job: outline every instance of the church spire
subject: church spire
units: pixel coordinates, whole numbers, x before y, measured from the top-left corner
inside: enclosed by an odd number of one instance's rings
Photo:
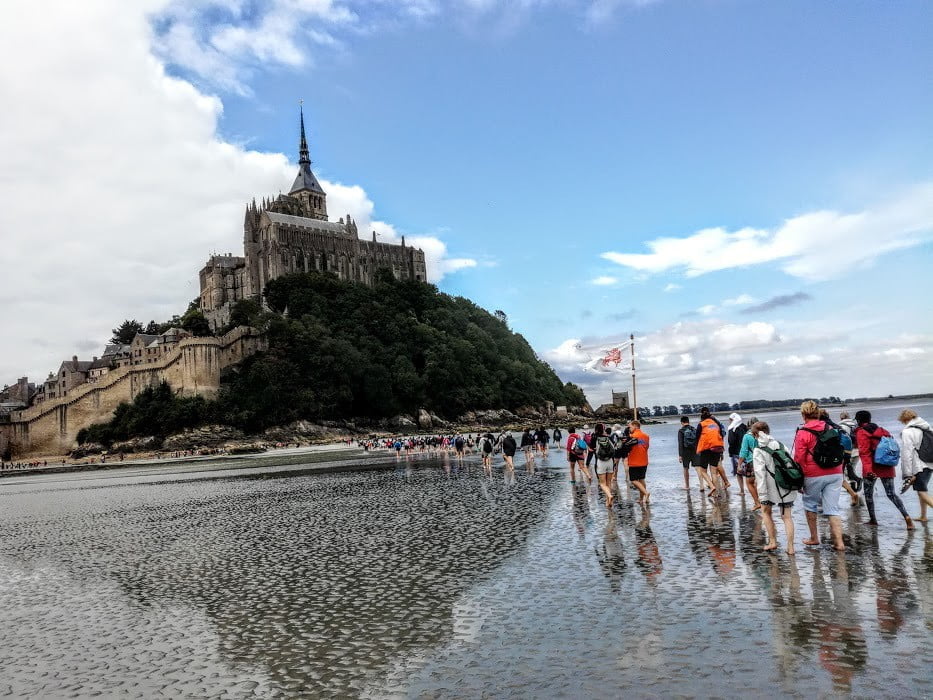
[[[327,220],[326,199],[326,194],[312,172],[303,116],[303,106],[300,102],[300,113],[299,172],[288,194],[300,201],[305,216],[316,219]]]
[[[300,134],[299,157],[299,164],[311,166],[311,162],[305,132],[305,128],[303,116],[303,106],[300,102]]]

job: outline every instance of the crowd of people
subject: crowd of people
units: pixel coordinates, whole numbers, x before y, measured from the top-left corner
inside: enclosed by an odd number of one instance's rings
[[[678,459],[683,468],[684,489],[690,490],[691,470],[696,474],[701,492],[714,499],[727,497],[735,481],[740,495],[750,495],[753,511],[760,513],[767,540],[764,550],[778,549],[775,517],[782,521],[786,534],[786,553],[795,554],[792,509],[799,495],[806,517],[807,532],[803,545],[820,546],[819,517],[827,518],[832,548],[844,551],[840,504],[843,489],[848,493],[850,506],[867,508],[866,526],[877,527],[875,493],[877,482],[901,515],[909,531],[915,526],[899,494],[912,488],[919,500],[920,513],[916,520],[927,523],[927,512],[933,501],[928,491],[933,465],[933,429],[910,408],[898,415],[902,426],[900,443],[883,427],[873,422],[869,410],[858,410],[853,417],[843,410],[836,422],[814,401],[805,401],[800,408],[802,420],[789,447],[772,435],[769,424],[756,418],[745,420],[737,413],[730,414],[727,426],[704,407],[695,426],[683,415],[677,435]],[[552,444],[566,456],[571,484],[582,489],[596,483],[608,509],[613,507],[619,493],[620,472],[625,486],[638,493],[638,503],[647,509],[652,504],[647,482],[651,439],[637,419],[625,425],[597,423],[593,426],[570,427],[565,439],[560,429],[528,428],[517,439],[511,432],[401,437],[361,442],[366,449],[393,449],[397,456],[436,451],[449,452],[459,460],[478,452],[484,468],[491,471],[494,454],[501,454],[504,468],[514,470],[517,451],[523,452],[525,464],[532,467],[537,456],[547,457]],[[899,465],[903,480],[899,490],[895,482]]]

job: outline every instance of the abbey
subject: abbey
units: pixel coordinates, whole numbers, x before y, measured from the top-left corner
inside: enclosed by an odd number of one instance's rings
[[[229,322],[232,305],[240,299],[260,298],[269,280],[294,272],[330,271],[342,279],[371,285],[378,268],[390,269],[397,279],[427,280],[424,251],[406,245],[403,236],[400,245],[377,242],[375,231],[371,241],[359,239],[356,222],[348,215],[337,222],[329,222],[326,202],[327,196],[312,171],[302,112],[300,118],[299,170],[289,193],[257,205],[255,200],[246,207],[244,227],[244,256],[214,255],[200,271],[200,308],[214,329],[221,328]]]

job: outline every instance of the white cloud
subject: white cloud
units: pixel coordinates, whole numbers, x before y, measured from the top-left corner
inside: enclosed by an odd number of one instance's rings
[[[681,289],[681,285],[674,283],[669,283],[664,287],[663,291],[667,293],[673,292],[677,290]]]
[[[282,154],[249,151],[219,139],[216,126],[224,106],[218,98],[203,94],[190,83],[166,75],[161,62],[152,56],[148,14],[162,5],[99,0],[77,3],[40,4],[19,0],[5,9],[16,20],[0,26],[0,161],[0,225],[4,254],[4,302],[0,308],[0,324],[5,342],[0,367],[0,384],[26,373],[36,380],[79,348],[100,347],[123,318],[163,319],[181,311],[198,293],[197,272],[211,252],[242,251],[242,208],[250,198],[277,193],[292,183],[296,167]],[[393,241],[399,237],[392,225],[374,219],[374,206],[362,187],[323,181],[332,218],[352,213],[365,236],[374,228]],[[477,264],[469,258],[448,258],[445,244],[435,236],[413,235],[405,241],[425,249],[431,279]]]
[[[618,278],[610,276],[600,276],[591,280],[591,284],[599,286],[610,286],[615,284],[619,281]]]
[[[818,211],[793,217],[774,230],[745,228],[732,232],[722,228],[704,229],[685,237],[664,237],[647,242],[650,253],[605,252],[602,257],[623,266],[644,272],[653,273],[682,268],[689,278],[715,271],[782,261],[781,269],[789,275],[812,280],[826,280],[850,273],[853,267],[870,265],[877,257],[885,253],[918,245],[933,238],[933,181],[915,186],[872,208],[851,215],[830,211]],[[826,250],[832,250],[831,260],[826,257]]]
[[[705,315],[710,315],[716,311],[717,306],[713,304],[709,304],[699,307],[697,310],[700,314]]]
[[[722,304],[725,306],[731,306],[746,305],[755,303],[757,299],[747,294],[744,293],[734,298],[725,299]]]
[[[880,343],[874,334],[846,319],[823,319],[810,325],[790,322],[786,330],[769,323],[732,324],[710,319],[679,322],[635,337],[639,404],[649,405],[707,401],[734,401],[759,398],[774,399],[809,396],[837,395],[846,397],[912,393],[933,389],[933,363],[923,361],[933,340],[933,336],[914,333],[895,335]],[[541,354],[565,380],[581,384],[593,405],[607,401],[611,387],[619,388],[620,376],[609,379],[580,371],[580,366],[587,358],[575,346],[599,346],[599,338],[570,339]]]

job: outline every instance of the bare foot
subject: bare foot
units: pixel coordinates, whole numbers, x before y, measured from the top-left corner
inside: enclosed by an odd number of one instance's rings
[[[908,516],[905,519],[906,525],[906,529],[909,531],[914,530],[914,527],[912,519]]]
[[[920,522],[924,523],[928,522],[928,518],[926,517],[919,517],[914,519],[916,522]]]
[[[756,511],[761,509],[761,505],[762,504],[758,503],[750,510],[755,511]]]
[[[795,551],[793,547],[788,547],[787,551],[786,549],[787,554],[791,556],[795,555]]]
[[[839,545],[833,545],[833,549],[836,551],[840,551],[840,552],[845,550],[845,546],[846,545],[843,544]]]
[[[864,524],[868,526],[877,527],[878,524],[876,520],[869,520],[864,522]]]
[[[776,549],[778,545],[776,543],[772,543],[763,547],[763,551],[772,551]]]
[[[713,498],[716,493],[717,493],[718,489],[714,488],[711,488],[709,492],[708,497]]]
[[[812,539],[804,539],[802,543],[808,546],[817,546],[821,544],[819,540],[817,538],[816,540]]]

